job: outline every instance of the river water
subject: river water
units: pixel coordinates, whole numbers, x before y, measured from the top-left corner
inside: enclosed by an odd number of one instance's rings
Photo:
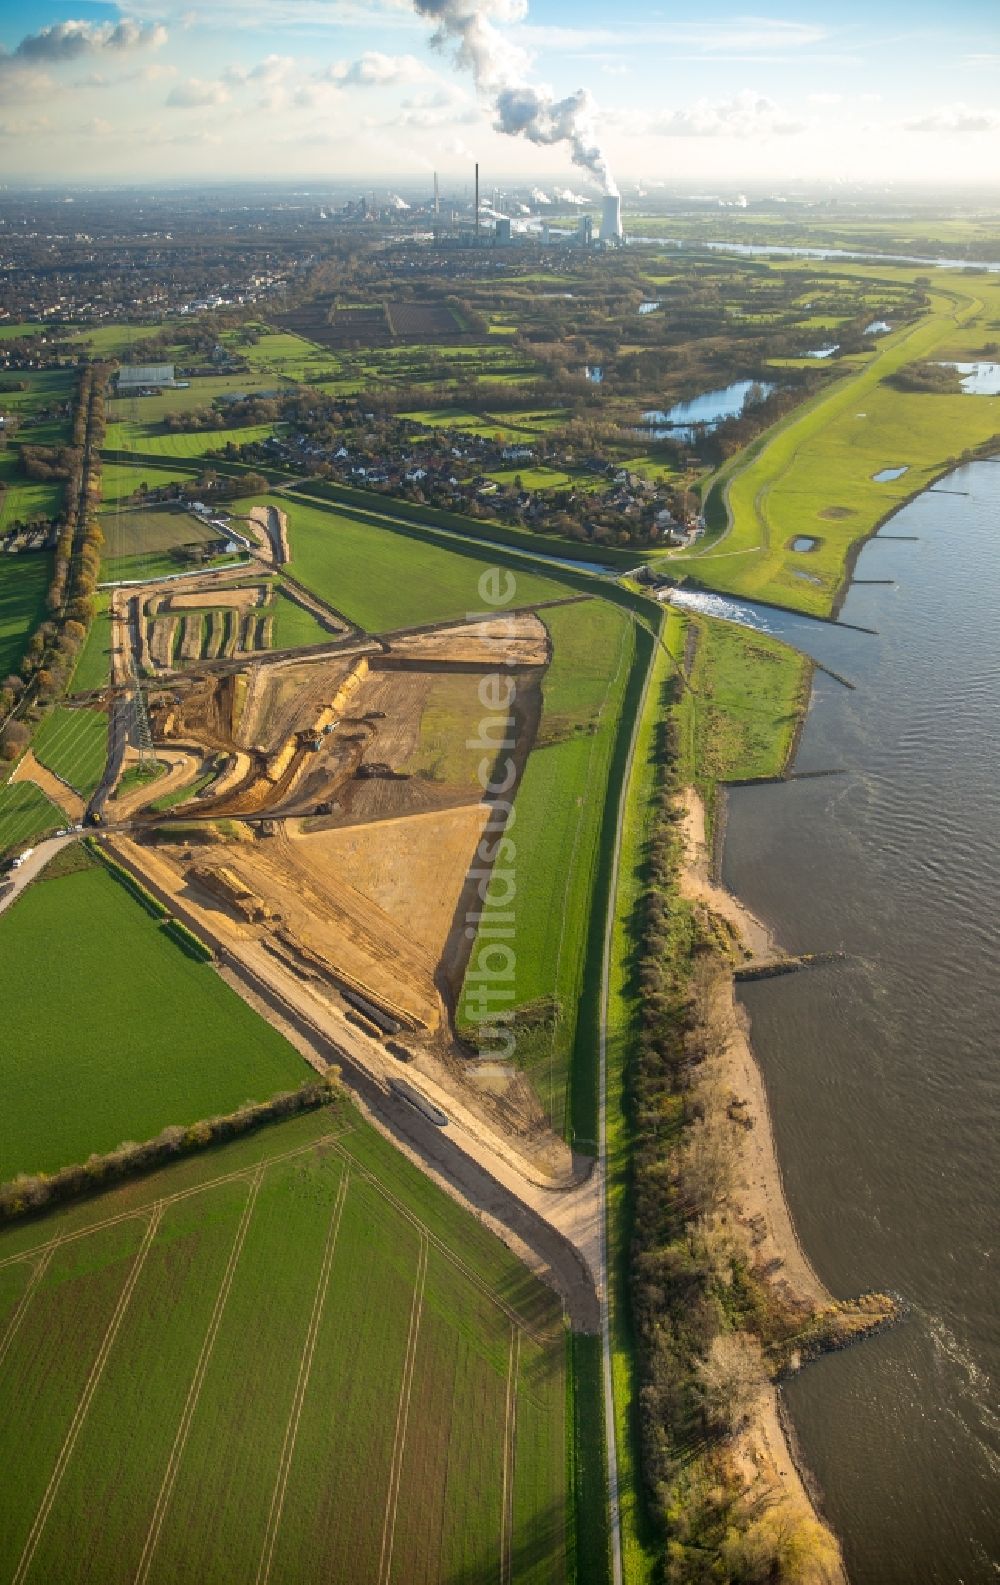
[[[787,1385],[786,1399],[807,1463],[820,1482],[825,1510],[841,1537],[853,1585],[981,1585],[1000,1577],[1000,1335],[997,1323],[997,1108],[1000,1061],[1000,461],[960,468],[938,488],[969,494],[926,493],[890,521],[884,534],[920,536],[914,544],[875,538],[858,559],[857,579],[895,579],[894,586],[852,587],[842,618],[879,632],[869,636],[767,611],[760,620],[856,683],[854,693],[819,673],[795,769],[843,771],[840,776],[731,791],[723,867],[725,882],[767,920],[790,950],[846,949],[850,961],[744,987],[756,1051],[765,1075],[787,1192],[803,1243],[820,1275],[837,1295],[888,1287],[909,1301],[909,1320],[881,1336],[810,1366]]]

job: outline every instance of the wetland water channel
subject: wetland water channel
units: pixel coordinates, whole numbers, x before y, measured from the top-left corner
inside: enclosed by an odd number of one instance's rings
[[[761,608],[744,608],[743,617],[805,649],[856,685],[853,692],[819,672],[795,769],[842,771],[837,776],[730,790],[722,877],[796,950],[845,949],[849,960],[742,988],[769,1094],[785,1185],[802,1241],[817,1271],[837,1296],[888,1287],[909,1302],[909,1319],[883,1335],[812,1365],[788,1383],[784,1395],[806,1462],[820,1482],[825,1510],[842,1540],[852,1585],[984,1585],[1000,1572],[1000,1417],[998,1402],[996,1109],[1000,1050],[1000,709],[1000,460],[964,466],[942,484],[966,496],[925,493],[892,518],[884,533],[918,536],[913,543],[877,537],[861,552],[855,577],[896,583],[851,587],[842,620],[879,631],[872,636]],[[734,615],[737,601],[696,596],[718,615]]]

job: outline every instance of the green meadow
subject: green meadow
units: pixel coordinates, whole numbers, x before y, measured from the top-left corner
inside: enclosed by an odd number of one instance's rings
[[[20,1171],[50,1171],[131,1139],[149,1138],[169,1123],[188,1123],[293,1086],[306,1077],[302,1060],[288,1043],[244,1004],[209,967],[190,958],[109,873],[91,865],[82,871],[35,883],[0,918],[0,952],[11,993],[4,1001],[5,1049],[0,1110],[0,1181]]]

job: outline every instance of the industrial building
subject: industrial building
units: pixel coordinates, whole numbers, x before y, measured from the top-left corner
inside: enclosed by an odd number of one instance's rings
[[[602,205],[601,240],[605,243],[620,243],[624,240],[621,213],[621,199],[619,195],[609,195],[604,198]]]
[[[173,388],[175,384],[175,366],[171,364],[122,366],[117,373],[117,389],[120,394],[135,393],[141,390]]]

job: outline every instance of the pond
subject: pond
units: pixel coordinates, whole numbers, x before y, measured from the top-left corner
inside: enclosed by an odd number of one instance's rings
[[[726,387],[707,392],[689,401],[677,403],[668,410],[656,409],[644,410],[642,414],[642,428],[636,432],[655,439],[671,438],[690,439],[698,429],[712,429],[724,420],[742,415],[752,391],[759,391],[763,399],[775,389],[774,383],[747,379],[734,382]]]
[[[806,356],[817,359],[825,359],[830,357],[839,351],[839,344],[832,344],[822,348],[810,350],[806,353]]]
[[[814,550],[820,545],[820,540],[816,537],[804,535],[797,535],[791,540],[789,548],[794,551],[803,552],[809,552]]]
[[[872,475],[873,482],[890,482],[900,477],[908,471],[908,465],[896,467],[887,467]]]
[[[584,369],[585,378],[591,383],[600,384],[603,380],[603,368],[600,366],[591,366],[587,365]]]
[[[953,368],[962,376],[961,385],[964,393],[974,395],[1000,395],[1000,362],[981,361],[953,362],[942,363],[942,367]]]
[[[884,334],[891,331],[892,327],[890,323],[884,320],[874,320],[864,328],[864,335]]]

